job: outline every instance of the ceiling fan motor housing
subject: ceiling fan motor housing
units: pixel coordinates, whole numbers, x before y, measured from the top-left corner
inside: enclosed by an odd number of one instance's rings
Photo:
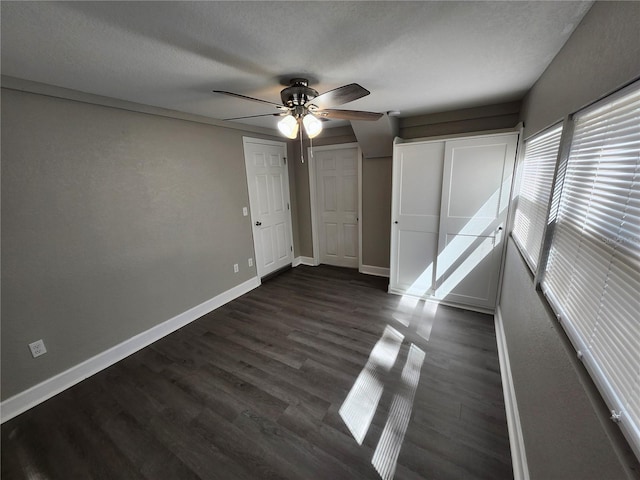
[[[318,96],[318,92],[312,88],[308,87],[308,80],[303,78],[295,78],[290,81],[290,86],[281,91],[281,99],[283,104],[289,107],[303,106],[314,98]]]

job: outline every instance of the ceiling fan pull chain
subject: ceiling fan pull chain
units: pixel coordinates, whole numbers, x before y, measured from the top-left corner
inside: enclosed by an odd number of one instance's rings
[[[301,161],[302,164],[304,164],[303,142],[303,137],[302,139],[303,133],[303,129],[301,128],[299,132],[300,142]]]

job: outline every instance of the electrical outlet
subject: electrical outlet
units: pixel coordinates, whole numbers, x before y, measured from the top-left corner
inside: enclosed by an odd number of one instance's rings
[[[44,343],[42,339],[37,341],[29,344],[29,348],[34,359],[35,358],[44,354],[48,352],[47,351]]]
[[[248,258],[248,266],[251,267],[253,266],[253,260],[252,258]]]
[[[234,267],[234,273],[238,273],[239,271],[239,266],[238,264],[234,264],[233,269]]]

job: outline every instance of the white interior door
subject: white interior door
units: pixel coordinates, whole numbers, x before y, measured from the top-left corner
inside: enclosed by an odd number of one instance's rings
[[[438,231],[440,220],[440,212],[444,151],[445,142],[430,142],[426,143],[397,145],[394,157],[393,174],[392,236],[391,245],[390,291],[420,296],[429,295],[433,293],[436,260],[438,251]]]
[[[359,268],[359,229],[358,225],[359,207],[359,177],[358,173],[359,153],[357,146],[345,148],[333,148],[324,149],[320,147],[315,147],[313,160],[315,172],[316,202],[315,206],[318,254],[320,263],[353,268]]]
[[[244,138],[244,149],[253,233],[257,273],[260,278],[292,263],[293,254],[288,173],[286,163],[286,144],[281,142],[273,142],[265,140]]]
[[[518,134],[501,135],[446,141],[436,275],[436,288],[435,297],[445,301],[492,309],[495,307],[499,272],[503,249],[502,244],[506,230],[507,213]]]

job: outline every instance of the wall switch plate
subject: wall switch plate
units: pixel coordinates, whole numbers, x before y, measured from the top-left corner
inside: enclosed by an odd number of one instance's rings
[[[233,269],[234,267],[234,273],[238,273],[239,271],[239,266],[238,264],[234,264]]]
[[[242,212],[243,210],[243,216],[247,216],[248,215],[248,211],[247,207],[243,207]]]
[[[251,267],[253,266],[253,260],[252,258],[248,258],[248,266]]]
[[[29,344],[29,348],[34,359],[35,358],[44,354],[48,352],[47,351],[44,343],[42,339],[37,341]]]

